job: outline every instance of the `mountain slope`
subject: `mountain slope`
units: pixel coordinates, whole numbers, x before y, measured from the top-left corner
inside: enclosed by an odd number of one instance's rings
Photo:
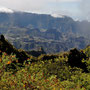
[[[20,51],[18,50],[6,40],[5,39],[3,35],[0,35],[0,51],[3,52],[7,53],[8,55],[15,54],[18,59],[19,64],[20,63],[23,63],[24,61],[25,59],[26,61],[29,56],[23,51]],[[2,55],[2,54],[1,53],[1,55]]]
[[[2,53],[2,57],[0,54],[0,89],[3,90],[7,89],[10,90],[10,89],[19,90],[27,89],[32,90],[47,90],[47,89],[51,90],[55,89],[56,90],[63,89],[61,88],[68,90],[74,89],[79,90],[79,89],[83,90],[84,89],[88,90],[90,89],[89,85],[90,87],[90,46],[80,51],[76,49],[73,49],[68,52],[64,52],[57,54],[52,54],[54,55],[49,54],[45,55],[42,55],[36,58],[31,56],[26,60],[24,60],[25,58],[23,57],[24,62],[23,64],[18,63],[18,61],[17,55],[18,55],[22,57],[24,55],[20,52],[18,52],[18,53],[16,56],[12,54],[8,55],[8,50],[10,53],[10,49],[16,51],[18,50],[14,50],[13,46],[5,40],[5,39],[1,34],[0,42],[0,53]],[[14,60],[16,60],[17,62],[15,63],[11,62]],[[2,41],[3,44],[1,44]],[[2,48],[3,52],[1,50]],[[7,50],[6,48],[7,46]]]
[[[43,29],[47,29],[54,28],[59,30],[60,31],[65,33],[68,32],[78,33],[80,36],[81,31],[84,37],[84,34],[86,30],[86,34],[85,37],[87,34],[87,32],[90,33],[90,29],[89,31],[90,26],[90,22],[86,21],[78,22],[80,21],[75,21],[71,18],[66,16],[62,17],[53,17],[52,15],[42,14],[29,13],[25,12],[18,12],[8,13],[4,13],[4,11],[2,12],[0,12],[0,23],[1,25],[5,25],[12,26],[10,25],[14,26],[23,27],[27,27],[31,28],[30,27],[34,28]]]
[[[0,33],[4,34],[5,35],[7,39],[9,39],[12,44],[17,48],[22,48],[26,50],[30,50],[37,49],[37,48],[42,46],[43,47],[46,49],[45,52],[49,53],[53,52],[52,53],[63,51],[66,51],[70,49],[75,47],[79,49],[86,48],[84,47],[90,43],[90,38],[89,40],[90,34],[89,36],[90,32],[89,28],[90,26],[90,22],[85,21],[81,22],[75,21],[71,18],[66,16],[62,17],[53,17],[52,15],[40,14],[30,13],[24,12],[20,12],[6,13],[2,12],[1,14],[0,12]]]

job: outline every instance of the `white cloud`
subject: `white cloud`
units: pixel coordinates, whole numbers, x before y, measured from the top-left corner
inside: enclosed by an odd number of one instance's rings
[[[31,11],[36,10],[45,9],[43,8],[47,7],[48,2],[49,3],[53,3],[53,2],[57,3],[64,2],[76,2],[81,0],[0,0],[0,6],[2,6],[14,9],[19,10],[33,10]]]
[[[13,10],[9,9],[10,8],[0,7],[0,12],[12,13],[13,13]]]
[[[56,2],[78,2],[82,0],[49,0],[47,1]]]
[[[36,0],[38,1],[34,0],[0,0],[0,6],[2,6],[10,8],[17,10],[37,10],[45,6],[43,5],[47,2],[42,0]]]
[[[82,0],[0,0],[0,6],[3,7],[9,8],[14,10],[23,11],[37,12],[40,13],[49,13],[58,12],[62,12],[62,8],[60,7],[58,3],[67,3],[74,2],[72,3],[76,2],[80,2]],[[67,14],[67,15],[69,14],[65,13],[63,14]],[[69,10],[66,11],[69,12]]]
[[[90,22],[90,0],[82,0],[82,2],[80,4],[80,9],[79,7],[80,11],[80,15],[83,17],[81,18],[88,19]]]

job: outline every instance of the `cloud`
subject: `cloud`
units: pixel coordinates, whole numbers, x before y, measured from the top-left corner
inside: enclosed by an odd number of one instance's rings
[[[82,0],[49,0],[47,1],[56,2],[78,2]]]
[[[44,6],[46,3],[46,1],[40,0],[0,0],[0,6],[1,6],[13,9],[23,11],[31,11],[40,9],[44,8]]]
[[[67,13],[72,13],[70,11],[72,9],[74,8],[69,8],[70,9],[69,11],[68,8],[67,8],[65,12],[65,10],[63,12],[62,10],[62,6],[65,8],[67,7],[65,6],[66,4],[73,3],[77,3],[82,1],[80,0],[0,0],[0,6],[2,7],[6,7],[14,10],[23,11],[37,12],[40,13],[51,13],[56,12],[54,13],[60,12],[61,14],[64,13],[62,14],[72,15]],[[62,3],[65,3],[65,5],[64,4]]]
[[[80,12],[81,18],[82,18],[86,19],[90,21],[90,0],[82,0],[81,4],[80,2],[80,6],[79,10],[80,8]]]
[[[0,6],[2,6],[14,9],[19,10],[38,10],[43,9],[48,6],[46,5],[49,3],[53,3],[53,2],[57,3],[64,2],[76,2],[81,0],[0,0]]]

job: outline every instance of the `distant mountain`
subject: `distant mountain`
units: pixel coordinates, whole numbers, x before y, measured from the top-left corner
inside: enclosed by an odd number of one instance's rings
[[[7,13],[2,13],[4,12],[0,13],[0,23],[3,24],[1,23],[15,26],[21,27],[25,27],[32,26],[32,27],[41,29],[41,28],[45,29],[52,28],[56,28],[60,29],[62,26],[62,30],[64,26],[68,23],[68,24],[73,22],[73,21],[70,17],[66,17],[66,16],[63,18],[57,18],[50,16],[52,15],[39,14],[29,13],[21,12]]]
[[[57,29],[62,32],[66,33],[67,32],[71,32],[76,33],[80,35],[81,32],[84,37],[84,35],[86,36],[88,35],[89,36],[88,34],[89,32],[90,34],[90,29],[89,31],[90,26],[90,22],[86,21],[78,22],[80,21],[75,21],[71,18],[67,16],[54,14],[50,15],[42,14],[29,13],[25,12],[14,12],[13,10],[5,8],[2,8],[0,14],[0,24],[9,26],[24,27],[29,27],[41,29],[46,29],[53,28]],[[7,12],[9,13],[4,13]],[[88,31],[88,33],[86,32]]]
[[[45,52],[49,53],[53,53],[62,51],[66,51],[70,49],[75,47],[79,49],[84,48],[85,48],[86,45],[90,44],[90,22],[86,21],[81,21],[83,22],[77,21],[75,21],[70,17],[62,15],[58,14],[60,15],[55,14],[51,15],[43,14],[30,13],[24,12],[16,12],[12,10],[8,9],[3,9],[0,11],[4,10],[2,11],[4,12],[0,12],[0,33],[4,34],[6,37],[7,38],[11,41],[13,45],[18,48],[22,48],[26,50],[31,50],[36,49],[41,46],[45,48]],[[7,12],[7,13],[5,12],[6,10]]]

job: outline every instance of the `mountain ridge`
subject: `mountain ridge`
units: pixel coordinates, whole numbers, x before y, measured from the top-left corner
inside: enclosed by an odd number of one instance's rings
[[[90,43],[89,36],[90,38],[90,32],[89,27],[90,29],[90,23],[87,21],[80,22],[78,21],[74,21],[71,17],[65,16],[63,17],[65,18],[55,18],[50,15],[43,14],[39,14],[23,12],[15,12],[13,13],[0,13],[0,33],[4,34],[7,38],[8,39],[10,40],[13,45],[18,48],[22,48],[26,50],[30,50],[35,49],[42,46],[43,47],[45,48],[46,46],[46,52],[49,53],[53,52],[54,53],[62,51],[66,51],[70,49],[75,47],[79,49],[86,48],[84,47]]]

